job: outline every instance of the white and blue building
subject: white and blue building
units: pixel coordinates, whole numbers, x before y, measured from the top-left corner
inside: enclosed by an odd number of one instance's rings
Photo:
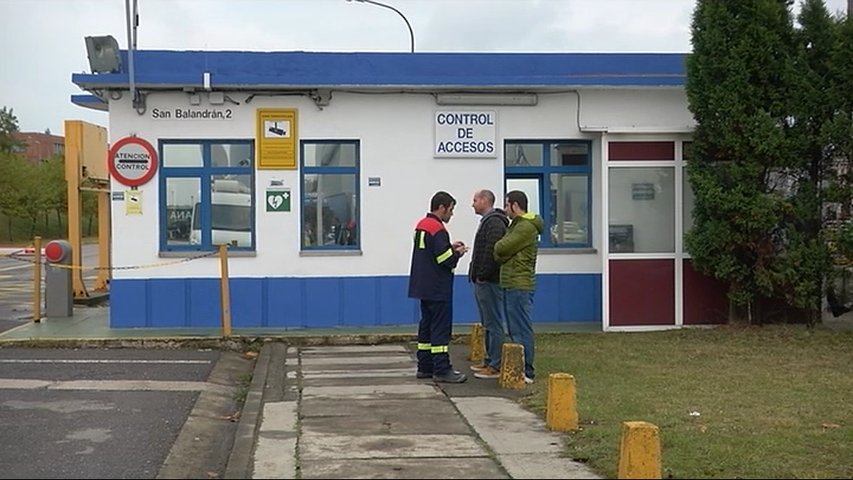
[[[110,285],[110,319],[112,328],[215,327],[220,323],[219,258],[213,253],[222,232],[245,220],[244,234],[229,251],[231,314],[234,328],[288,328],[417,324],[420,309],[406,294],[414,224],[428,211],[430,197],[439,189],[453,194],[459,203],[448,227],[452,239],[472,243],[479,219],[470,208],[473,192],[488,187],[501,199],[506,190],[524,189],[548,227],[540,242],[534,322],[599,322],[604,330],[658,329],[717,322],[725,316],[724,289],[693,270],[681,238],[690,225],[691,194],[684,167],[694,122],[685,95],[685,54],[631,53],[370,53],[185,51],[133,51],[134,75],[129,76],[127,51],[121,51],[123,68],[114,72],[72,75],[72,81],[89,94],[72,97],[76,104],[109,111],[109,137],[112,144],[132,136],[146,140],[157,154],[156,170],[148,181],[132,188],[112,178],[112,263],[115,269]],[[476,323],[477,314],[467,277],[467,255],[456,270],[454,322]],[[214,199],[218,185],[228,184],[247,198],[247,213],[227,213]],[[132,193],[139,205],[129,210],[120,192]]]

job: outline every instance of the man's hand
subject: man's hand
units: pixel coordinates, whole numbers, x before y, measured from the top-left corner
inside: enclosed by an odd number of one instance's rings
[[[452,246],[453,250],[459,254],[461,256],[462,256],[468,251],[468,247],[461,241],[455,241],[457,242],[453,242]]]

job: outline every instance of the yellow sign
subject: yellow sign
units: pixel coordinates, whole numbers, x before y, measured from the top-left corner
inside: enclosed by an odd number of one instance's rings
[[[139,190],[130,190],[125,192],[126,215],[137,215],[142,214],[142,192]]]
[[[296,142],[297,138],[297,109],[257,109],[257,169],[297,169],[297,162]]]

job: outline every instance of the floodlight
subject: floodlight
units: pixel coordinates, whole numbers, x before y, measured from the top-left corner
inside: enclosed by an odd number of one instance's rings
[[[88,59],[92,73],[112,73],[120,71],[121,67],[121,62],[118,43],[114,37],[109,35],[105,36],[89,36],[85,37]]]

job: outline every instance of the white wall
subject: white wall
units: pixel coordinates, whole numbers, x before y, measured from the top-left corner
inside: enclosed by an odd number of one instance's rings
[[[579,132],[576,93],[542,94],[536,107],[437,107],[431,94],[355,94],[334,92],[330,104],[321,110],[310,99],[299,96],[258,96],[246,105],[247,92],[227,94],[241,105],[225,104],[216,109],[231,108],[232,120],[152,120],[153,108],[189,108],[187,93],[151,93],[147,96],[147,111],[141,115],[131,108],[126,96],[110,104],[110,142],[134,134],[147,140],[156,148],[160,139],[255,139],[256,108],[298,108],[298,140],[361,140],[361,202],[360,235],[362,256],[300,256],[299,170],[256,170],[256,257],[231,257],[229,267],[231,276],[337,276],[408,275],[413,226],[428,211],[430,198],[437,190],[448,190],[457,200],[456,214],[447,226],[453,240],[460,239],[471,245],[479,219],[470,207],[474,190],[491,188],[499,198],[503,195],[503,139],[599,139],[598,134]],[[182,277],[210,277],[220,275],[217,257],[182,262],[159,256],[158,225],[158,178],[138,188],[143,192],[143,215],[126,215],[123,202],[113,201],[113,266],[147,266],[140,269],[116,269],[115,278]],[[639,90],[583,93],[582,123],[619,119],[656,125],[674,125],[689,117],[683,92]],[[470,111],[496,110],[496,159],[433,159],[435,110]],[[600,254],[540,254],[537,270],[541,273],[568,272],[601,272]],[[602,239],[601,210],[601,145],[593,143],[593,247],[600,249]],[[264,194],[272,179],[282,180],[293,194],[292,212],[265,212]],[[381,177],[380,187],[368,187],[368,177]],[[457,268],[458,275],[468,271],[468,255]],[[129,189],[113,180],[113,192]],[[199,108],[209,107],[204,93]],[[642,114],[632,111],[633,106],[644,109]]]

